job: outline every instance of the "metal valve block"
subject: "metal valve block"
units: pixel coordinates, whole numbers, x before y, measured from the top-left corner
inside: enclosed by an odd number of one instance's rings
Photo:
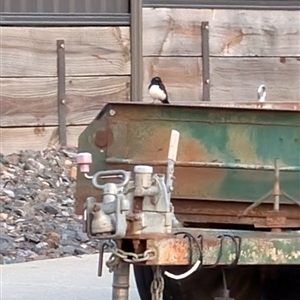
[[[85,175],[86,180],[91,180],[95,188],[102,191],[102,201],[100,202],[93,197],[87,197],[85,213],[85,226],[87,234],[90,238],[105,239],[119,239],[129,237],[127,236],[154,234],[170,234],[172,230],[172,220],[176,220],[173,211],[173,207],[170,201],[173,179],[174,165],[177,152],[179,133],[172,130],[167,173],[167,177],[163,174],[153,174],[153,167],[145,165],[139,165],[135,166],[133,172],[129,172],[121,170],[100,171],[91,176],[86,173],[92,160],[90,153],[79,153],[77,161],[81,170]],[[98,183],[104,179],[119,179],[119,183],[108,182],[103,184]],[[139,205],[139,209],[135,208]]]

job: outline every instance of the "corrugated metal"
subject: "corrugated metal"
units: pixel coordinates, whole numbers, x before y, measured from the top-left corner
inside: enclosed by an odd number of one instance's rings
[[[43,13],[35,14],[25,13],[27,14],[13,13],[4,13],[0,15],[0,25],[3,26],[130,26],[130,14],[85,14],[74,13],[62,14],[47,14]]]
[[[0,0],[1,12],[6,13],[94,13],[92,14],[101,13],[129,13],[129,0]]]
[[[267,0],[263,1],[259,0],[143,0],[144,7],[157,7],[180,8],[204,8],[241,9],[270,9],[295,10],[299,10],[300,8],[299,0]]]
[[[0,18],[0,24],[8,26],[70,26],[95,26],[99,25],[108,26],[130,26],[130,6],[130,0],[0,0],[0,9],[1,13]]]

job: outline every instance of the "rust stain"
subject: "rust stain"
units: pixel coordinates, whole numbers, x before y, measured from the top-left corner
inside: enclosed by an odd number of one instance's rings
[[[181,198],[182,199],[171,199],[175,209],[175,213],[178,219],[182,222],[192,223],[194,222],[199,223],[199,219],[203,223],[209,222],[210,223],[220,223],[224,224],[228,223],[235,224],[250,224],[256,227],[267,227],[267,219],[273,207],[273,204],[262,204],[250,212],[247,216],[241,218],[237,216],[246,209],[250,204],[246,202],[226,202],[215,200],[213,201],[200,199],[201,201],[190,200]],[[280,213],[286,217],[284,227],[292,228],[300,226],[300,221],[299,217],[300,211],[300,207],[289,205],[281,205],[281,211]]]
[[[135,137],[131,144],[131,152],[129,157],[133,159],[152,160],[163,160],[167,159],[169,143],[171,128],[163,127],[158,130],[151,128],[142,128],[140,133],[138,128],[135,132]],[[211,160],[211,156],[208,152],[205,147],[201,145],[198,141],[194,140],[190,137],[183,135],[180,138],[177,160],[180,161],[190,162],[195,161],[207,161]],[[134,141],[134,147],[132,144]],[[136,128],[132,129],[135,130]]]
[[[226,175],[226,170],[206,168],[185,168],[177,166],[175,172],[176,179],[174,183],[175,190],[174,195],[186,195],[198,197],[201,195],[204,197],[208,197],[207,193],[217,188],[219,184],[221,184]],[[154,133],[150,129],[149,138],[143,141],[143,139],[147,133],[143,132],[137,135],[138,139],[135,139],[135,144],[130,143],[130,155],[128,156],[134,160],[146,160],[148,161],[163,160],[167,159],[170,134],[170,128],[164,127]],[[181,135],[179,145],[177,160],[185,162],[192,162],[211,161],[213,157],[204,146],[197,141],[187,135]],[[155,167],[155,172],[165,173],[165,167]]]
[[[286,63],[286,58],[284,57],[280,57],[280,63]]]
[[[182,35],[185,38],[195,38],[195,39],[199,37],[201,30],[201,26],[199,25],[192,24],[191,27],[185,27],[178,24],[179,25],[175,25],[173,28],[172,34]]]
[[[234,129],[232,128],[229,132],[228,137],[229,139],[227,145],[228,150],[232,152],[232,153],[235,157],[235,159],[239,159],[241,162],[246,163],[259,163],[259,160],[256,154],[256,151],[255,146],[252,142],[249,135],[250,133],[243,127],[234,127]]]
[[[159,254],[158,261],[160,262],[164,262],[167,264],[171,264],[177,262],[187,262],[188,260],[188,253],[186,250],[186,241],[182,239],[167,239],[165,240],[161,240],[161,243],[165,244],[160,248]]]
[[[105,129],[99,130],[97,131],[94,137],[94,141],[95,145],[99,147],[99,148],[103,148],[108,146],[112,143],[113,139],[113,134],[111,129],[109,128],[108,127],[106,131]]]
[[[45,127],[35,127],[34,130],[34,134],[36,135],[40,135],[44,134],[46,130],[45,131]]]

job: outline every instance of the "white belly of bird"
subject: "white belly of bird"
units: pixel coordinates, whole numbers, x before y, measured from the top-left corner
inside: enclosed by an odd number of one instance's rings
[[[149,95],[154,99],[161,100],[165,100],[166,98],[166,94],[160,89],[158,85],[152,85],[149,90]]]

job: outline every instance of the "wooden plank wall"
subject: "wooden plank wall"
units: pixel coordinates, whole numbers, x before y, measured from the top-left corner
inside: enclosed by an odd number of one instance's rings
[[[130,81],[130,43],[128,27],[82,27],[50,28],[38,27],[34,28],[24,27],[2,27],[0,32],[1,48],[1,76],[0,80],[1,88],[0,98],[1,102],[1,139],[0,152],[9,153],[23,149],[42,149],[48,146],[57,145],[57,126],[58,122],[57,109],[57,68],[56,39],[65,39],[66,69],[67,137],[69,145],[77,145],[78,136],[89,122],[96,116],[105,103],[112,101],[129,101]]]
[[[209,21],[210,68],[211,78],[211,101],[257,101],[256,91],[259,85],[263,82],[267,87],[267,101],[299,101],[300,48],[299,11],[271,11],[237,10],[185,9],[156,9],[146,8],[144,12],[144,66],[145,70],[144,79],[145,101],[151,101],[146,93],[149,80],[156,75],[161,76],[167,87],[171,102],[176,104],[202,101],[201,21]]]
[[[263,82],[267,87],[267,101],[300,101],[299,96],[300,52],[299,11],[257,11],[193,9],[158,9],[144,8],[143,44],[144,58],[144,101],[151,101],[146,90],[152,76],[161,76],[167,87],[171,103],[180,104],[196,103],[202,101],[201,21],[209,21],[211,89],[211,101],[256,101],[256,89]],[[41,149],[57,143],[57,94],[56,39],[66,39],[66,89],[68,140],[70,145],[76,145],[78,136],[88,123],[94,118],[105,103],[111,101],[130,101],[130,32],[128,27],[73,27],[57,28],[0,27],[1,63],[0,91],[1,129],[0,152],[9,153],[23,149]]]

